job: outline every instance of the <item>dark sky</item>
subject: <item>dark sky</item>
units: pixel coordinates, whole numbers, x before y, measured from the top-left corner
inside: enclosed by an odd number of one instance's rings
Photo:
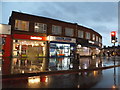
[[[94,29],[96,31],[102,35],[103,39],[103,45],[105,45],[110,46],[114,44],[111,44],[110,33],[112,31],[117,31],[118,29],[118,3],[116,2],[2,2],[2,23],[7,25],[9,17],[10,16],[12,11],[16,11],[25,13],[32,14],[34,15],[47,17],[64,21],[73,23],[77,23],[86,27]]]

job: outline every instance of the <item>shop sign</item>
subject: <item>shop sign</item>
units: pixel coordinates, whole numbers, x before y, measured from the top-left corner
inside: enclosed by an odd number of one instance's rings
[[[65,37],[61,37],[49,36],[49,40],[52,41],[58,41],[67,42],[76,43],[76,39],[72,38]]]
[[[43,39],[41,37],[31,36],[30,39],[41,40]]]
[[[47,41],[47,38],[46,37],[38,36],[34,36],[21,34],[14,34],[13,37],[15,39],[23,39],[36,40],[40,40]]]

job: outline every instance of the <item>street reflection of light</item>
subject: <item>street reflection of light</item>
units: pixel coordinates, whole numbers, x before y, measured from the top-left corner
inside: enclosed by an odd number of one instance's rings
[[[97,76],[98,71],[93,71],[93,75],[96,76]]]
[[[112,86],[113,90],[114,89],[118,87],[115,85]]]
[[[42,76],[44,77],[40,77],[40,81],[43,82],[48,82],[48,77],[46,76]]]
[[[87,75],[87,72],[84,72],[84,75]]]
[[[80,88],[80,85],[77,85],[77,88]]]
[[[45,76],[46,80],[45,78],[45,82],[48,82],[48,78],[49,77]]]
[[[81,73],[78,73],[78,75],[81,75]]]
[[[40,81],[40,76],[34,76],[32,77],[28,77],[28,83],[30,84],[39,83]]]

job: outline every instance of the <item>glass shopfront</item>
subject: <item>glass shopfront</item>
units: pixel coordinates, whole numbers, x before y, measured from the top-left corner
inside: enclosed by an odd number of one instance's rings
[[[71,52],[72,50],[73,52],[73,46],[72,46],[69,44],[55,43],[50,43],[50,57],[57,57],[66,56],[70,56]]]
[[[22,40],[14,39],[13,42],[13,56],[30,57],[29,56],[33,57],[37,57],[46,56],[46,42],[44,41],[40,41],[26,40]]]

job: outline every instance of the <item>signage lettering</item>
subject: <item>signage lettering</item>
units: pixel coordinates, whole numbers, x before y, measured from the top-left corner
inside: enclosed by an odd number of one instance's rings
[[[71,41],[71,38],[60,37],[56,37],[56,40],[62,40],[67,41]]]
[[[34,39],[41,40],[43,39],[41,37],[31,36],[30,39]]]

